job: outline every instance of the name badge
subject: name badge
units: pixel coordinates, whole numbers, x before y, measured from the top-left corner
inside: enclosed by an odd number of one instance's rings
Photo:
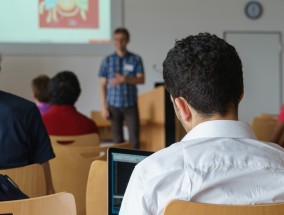
[[[125,64],[124,67],[124,71],[126,72],[130,72],[134,70],[134,66],[130,64]]]

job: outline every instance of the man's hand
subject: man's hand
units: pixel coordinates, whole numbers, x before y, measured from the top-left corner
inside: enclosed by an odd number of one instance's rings
[[[105,107],[102,108],[102,113],[101,113],[103,118],[105,119],[109,119],[110,114],[109,113],[108,109]]]
[[[119,74],[115,74],[115,77],[114,78],[110,80],[110,84],[113,86],[117,86],[125,82],[125,77],[124,76]]]

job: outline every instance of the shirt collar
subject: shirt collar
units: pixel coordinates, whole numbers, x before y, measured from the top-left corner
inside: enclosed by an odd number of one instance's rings
[[[244,122],[231,120],[215,120],[211,121],[207,121],[200,124],[193,128],[190,132],[186,134],[182,141],[186,141],[194,139],[203,138],[213,138],[217,137],[232,138],[241,138],[252,139],[256,139],[256,137],[250,126]]]

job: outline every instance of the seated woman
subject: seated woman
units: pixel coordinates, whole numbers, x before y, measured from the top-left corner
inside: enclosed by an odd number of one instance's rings
[[[33,96],[35,100],[35,102],[40,111],[41,115],[45,114],[49,109],[50,109],[51,105],[49,102],[49,97],[48,88],[50,79],[48,76],[44,75],[40,75],[32,80],[32,88]]]
[[[71,135],[79,135],[91,133],[98,133],[98,128],[94,121],[85,116],[77,111],[74,105],[78,98],[81,92],[80,84],[76,76],[73,72],[68,71],[60,72],[51,79],[49,85],[49,89],[50,101],[52,105],[48,112],[44,114],[43,119],[45,125],[49,135],[62,135],[66,136]]]
[[[281,142],[281,137],[284,131],[284,104],[281,108],[280,112],[278,116],[278,119],[275,125],[274,129],[272,133],[271,142],[276,143],[283,147],[284,146],[284,142]]]

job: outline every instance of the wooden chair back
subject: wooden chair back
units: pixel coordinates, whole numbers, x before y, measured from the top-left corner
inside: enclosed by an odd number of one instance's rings
[[[53,148],[57,158],[50,160],[50,164],[51,172],[54,188],[56,192],[61,192],[65,191],[69,192],[73,194],[75,198],[77,206],[77,211],[78,215],[85,215],[85,207],[86,189],[89,170],[92,162],[97,159],[101,158],[100,153],[100,147],[94,146],[77,146],[69,145],[53,144]]]
[[[74,198],[72,194],[68,193],[58,193],[56,194],[33,198],[21,200],[0,202],[0,214],[24,215],[76,215],[76,207]]]
[[[0,174],[5,174],[9,176],[19,187],[24,193],[30,197],[37,197],[42,196],[47,194],[46,189],[46,183],[44,170],[41,164],[33,164],[32,165],[28,165],[26,166],[8,169],[0,170]]]
[[[92,163],[90,170],[87,184],[86,197],[86,215],[106,215],[107,213],[107,161],[97,160]]]
[[[262,114],[261,115],[254,117],[252,121],[252,128],[258,140],[269,142],[271,140],[271,136],[274,128],[277,121],[277,117],[274,116],[276,115]]]
[[[53,144],[58,143],[56,144],[79,146],[99,146],[100,143],[99,136],[97,133],[91,133],[89,134],[80,135],[70,136],[64,136],[50,135],[50,139],[52,143]]]
[[[283,215],[284,211],[284,203],[271,204],[253,205],[227,205],[211,204],[191,202],[179,200],[174,200],[167,205],[164,211],[163,215]]]

